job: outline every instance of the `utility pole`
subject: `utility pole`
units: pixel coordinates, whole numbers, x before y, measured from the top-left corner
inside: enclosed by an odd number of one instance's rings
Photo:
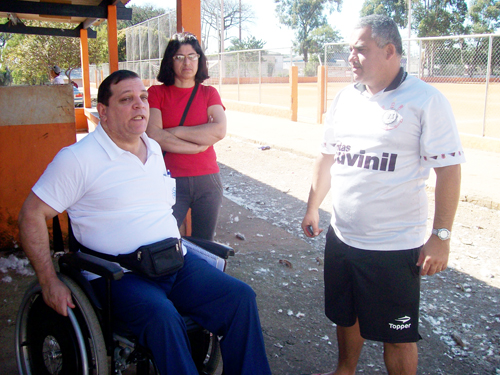
[[[241,19],[241,9],[242,11],[241,4],[241,0],[239,0],[239,39],[241,42],[242,36]]]
[[[224,21],[224,0],[221,0],[221,22],[220,29],[221,27],[220,38],[220,48],[222,54],[224,51],[224,26],[225,28]]]
[[[411,9],[412,1],[410,0],[408,0],[408,40],[407,55],[407,59],[406,70],[409,74],[410,70],[410,60],[411,56],[410,52],[411,40],[410,42],[411,36]]]

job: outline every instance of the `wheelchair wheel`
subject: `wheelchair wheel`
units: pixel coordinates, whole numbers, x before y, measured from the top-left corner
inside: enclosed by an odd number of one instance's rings
[[[218,337],[205,330],[200,330],[198,331],[188,333],[191,345],[192,352],[192,356],[198,371],[202,375],[214,375],[220,363],[221,355]]]
[[[36,282],[32,283],[25,294],[17,316],[15,337],[16,343],[16,354],[18,367],[20,375],[103,375],[108,373],[107,353],[99,322],[92,306],[84,293],[75,282],[63,275],[59,274],[60,279],[67,285],[71,292],[76,308],[68,310],[68,317],[62,316],[46,305],[43,299],[40,285]]]

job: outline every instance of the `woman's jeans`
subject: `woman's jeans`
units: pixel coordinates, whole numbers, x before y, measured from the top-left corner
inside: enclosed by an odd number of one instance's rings
[[[176,177],[176,202],[173,208],[173,216],[175,216],[179,228],[183,222],[190,207],[191,209],[192,231],[192,237],[210,240],[213,240],[222,201],[223,191],[220,175],[220,173],[189,177]]]

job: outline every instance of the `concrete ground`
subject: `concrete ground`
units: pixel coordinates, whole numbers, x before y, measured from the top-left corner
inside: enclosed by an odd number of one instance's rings
[[[322,134],[323,126],[319,124],[314,124],[302,122],[295,122],[281,118],[227,110],[226,114],[228,119],[228,134],[233,136],[294,153],[314,157],[318,155]],[[484,140],[488,147],[482,147],[483,142],[479,137],[471,141],[469,137],[463,136],[462,141],[467,161],[462,166],[461,200],[478,204],[488,208],[500,209],[500,141]],[[429,187],[434,187],[436,181],[432,172],[428,182]],[[484,151],[484,149],[492,149],[497,151]]]

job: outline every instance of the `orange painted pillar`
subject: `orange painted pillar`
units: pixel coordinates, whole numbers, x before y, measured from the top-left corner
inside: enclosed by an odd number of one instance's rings
[[[177,32],[187,31],[195,35],[201,43],[201,0],[177,0]],[[181,227],[181,234],[189,236],[191,235],[191,211],[190,208]]]
[[[60,149],[76,142],[75,115],[73,92],[71,85],[43,85],[41,86],[12,86],[0,87],[0,155],[0,250],[10,250],[16,248],[19,243],[18,214],[32,187],[43,172],[49,163]],[[63,215],[60,216],[65,234],[67,226]]]
[[[323,115],[325,112],[325,105],[326,85],[325,66],[318,66],[317,73],[318,102],[317,111],[317,124],[321,124],[323,119]]]
[[[187,31],[193,34],[201,41],[201,0],[177,0],[177,32]]]
[[[84,93],[84,108],[91,108],[90,80],[89,73],[89,63],[88,40],[88,33],[86,29],[80,29],[80,49],[81,55],[82,77]]]
[[[108,38],[109,60],[110,65],[109,70],[110,74],[118,69],[118,56],[117,25],[117,13],[116,6],[112,5],[108,5]]]
[[[298,104],[298,67],[296,66],[292,66],[291,65],[289,74],[290,78],[291,96],[291,108],[292,112],[291,117],[291,121],[293,121],[297,122]]]

